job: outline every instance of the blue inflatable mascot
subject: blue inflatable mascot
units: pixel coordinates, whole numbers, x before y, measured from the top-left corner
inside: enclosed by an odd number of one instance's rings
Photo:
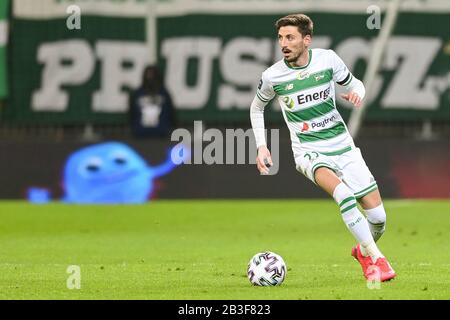
[[[62,201],[69,203],[140,203],[148,201],[154,187],[154,179],[170,173],[178,164],[173,163],[171,155],[174,149],[170,150],[166,161],[162,164],[154,167],[148,166],[142,157],[126,144],[115,142],[108,142],[85,147],[72,154],[68,159],[65,166],[63,183],[65,194]],[[33,192],[35,197],[42,200],[42,189],[29,191],[29,198],[33,203]],[[187,156],[187,149],[177,151],[183,153],[183,157]]]

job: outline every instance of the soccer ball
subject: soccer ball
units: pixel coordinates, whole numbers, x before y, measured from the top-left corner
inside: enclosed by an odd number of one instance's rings
[[[276,286],[281,284],[284,280],[287,272],[286,265],[282,257],[275,253],[269,251],[265,251],[267,252],[258,253],[252,257],[248,265],[247,272],[248,277],[250,281],[253,285],[260,286]]]

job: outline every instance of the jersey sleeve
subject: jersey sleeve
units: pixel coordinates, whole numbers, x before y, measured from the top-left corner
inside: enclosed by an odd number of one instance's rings
[[[274,90],[272,85],[268,79],[266,74],[265,71],[262,75],[260,80],[258,86],[256,93],[257,97],[263,102],[267,103],[268,102],[274,98],[276,94]]]
[[[331,53],[331,61],[333,72],[333,80],[338,84],[344,86],[350,83],[353,77],[351,73],[343,61],[333,50],[329,50]]]

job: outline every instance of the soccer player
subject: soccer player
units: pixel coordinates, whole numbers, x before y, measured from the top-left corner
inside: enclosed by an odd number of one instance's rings
[[[310,49],[313,33],[313,21],[305,14],[292,14],[279,19],[275,25],[278,32],[278,41],[284,58],[264,71],[254,99],[251,105],[250,117],[257,144],[257,167],[261,174],[269,174],[269,165],[273,165],[270,152],[266,144],[264,129],[264,107],[277,95],[284,119],[289,129],[296,169],[333,197],[339,207],[341,215],[347,227],[358,242],[352,249],[351,255],[360,262],[365,279],[386,281],[395,277],[396,273],[376,245],[376,241],[381,237],[385,230],[386,215],[376,181],[367,166],[358,147],[356,147],[335,104],[335,87],[334,82],[346,88],[347,92],[341,96],[356,107],[360,107],[365,94],[364,84],[353,76],[339,56],[333,50],[317,49]],[[364,210],[367,218],[358,210],[358,202]]]

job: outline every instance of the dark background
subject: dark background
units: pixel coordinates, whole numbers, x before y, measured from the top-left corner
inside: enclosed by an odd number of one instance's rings
[[[165,176],[158,179],[152,198],[170,199],[217,198],[323,198],[328,196],[301,174],[296,171],[288,134],[286,129],[280,131],[280,145],[279,170],[277,174],[272,176],[260,176],[255,165],[184,164]],[[389,198],[443,198],[450,197],[450,151],[447,140],[422,141],[409,139],[375,138],[358,139],[356,143],[360,148],[367,164],[377,181],[382,195]],[[65,141],[50,141],[42,139],[29,139],[21,141],[0,141],[0,175],[2,179],[0,186],[0,199],[24,199],[28,188],[32,186],[49,188],[53,199],[60,199],[63,194],[62,181],[62,174],[66,159],[72,152],[95,142]],[[160,164],[165,160],[168,149],[176,143],[167,138],[155,138],[140,140],[129,138],[121,141],[130,145],[152,166]]]

